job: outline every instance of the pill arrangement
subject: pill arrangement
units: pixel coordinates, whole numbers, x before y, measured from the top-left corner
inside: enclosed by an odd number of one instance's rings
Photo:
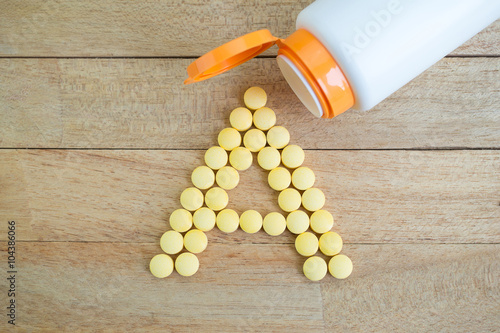
[[[322,209],[325,203],[325,195],[319,188],[313,187],[316,181],[314,172],[310,168],[302,166],[305,159],[305,154],[302,148],[296,145],[289,145],[290,135],[287,129],[281,126],[276,126],[276,116],[273,110],[265,106],[267,99],[265,91],[258,87],[251,87],[243,94],[246,107],[238,107],[231,112],[230,119],[231,127],[223,129],[218,136],[218,146],[211,147],[206,152],[204,158],[206,166],[199,166],[192,171],[191,180],[194,186],[184,190],[180,197],[181,208],[172,212],[169,219],[172,230],[165,232],[160,239],[160,246],[164,253],[154,256],[150,262],[150,272],[158,278],[168,277],[175,269],[181,276],[191,276],[199,270],[199,261],[196,255],[204,251],[209,243],[205,233],[216,227],[225,233],[232,233],[240,227],[244,232],[252,234],[262,229],[271,236],[281,235],[286,229],[296,235],[295,248],[299,254],[308,258],[303,265],[303,272],[309,280],[318,281],[324,278],[328,272],[337,279],[345,279],[351,274],[353,267],[352,262],[347,256],[340,254],[343,244],[342,237],[331,230],[334,224],[333,216],[327,211]],[[247,210],[239,216],[236,211],[226,208],[229,202],[227,191],[235,188],[239,182],[239,172],[248,169],[253,163],[253,153],[257,153],[257,162],[263,169],[268,170],[268,182],[270,187],[279,192],[278,205],[287,215],[277,212],[271,212],[264,217],[256,210]],[[330,258],[328,263],[321,257],[316,255],[318,251]],[[170,257],[179,253],[175,261]],[[179,254],[184,248],[187,252]]]

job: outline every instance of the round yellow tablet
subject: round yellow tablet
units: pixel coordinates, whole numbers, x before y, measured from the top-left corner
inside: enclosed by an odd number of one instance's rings
[[[229,160],[231,165],[237,170],[243,171],[249,168],[252,164],[253,158],[252,154],[250,150],[244,147],[238,147],[231,151],[231,152],[229,156]]]
[[[282,154],[282,161],[285,166],[289,168],[296,168],[303,164],[305,158],[305,154],[302,148],[297,145],[288,145],[283,149]]]
[[[314,281],[319,281],[325,277],[328,270],[327,268],[327,264],[323,258],[316,256],[308,258],[305,262],[303,266],[303,271],[305,275],[309,280]]]
[[[217,146],[213,146],[207,150],[204,156],[205,162],[209,167],[215,170],[217,170],[226,165],[228,161],[228,156],[226,151],[221,147]]]
[[[211,210],[218,211],[224,209],[227,205],[229,200],[227,192],[223,190],[224,189],[217,187],[215,187],[208,190],[205,195],[205,202],[208,208],[213,209]]]
[[[203,193],[198,189],[194,187],[191,187],[186,189],[181,193],[180,200],[181,205],[187,210],[192,211],[196,210],[202,206],[203,204]]]
[[[239,223],[242,230],[248,233],[252,234],[257,232],[261,229],[263,224],[263,220],[262,215],[258,212],[254,210],[247,210],[241,214]]]
[[[316,211],[320,209],[324,206],[325,202],[325,196],[323,192],[319,189],[317,188],[308,188],[302,195],[302,206],[309,211]]]
[[[241,135],[236,129],[232,128],[225,128],[219,133],[218,138],[218,142],[221,147],[228,151],[229,151],[241,145]]]
[[[263,88],[257,87],[252,87],[248,89],[247,89],[245,93],[244,94],[244,102],[247,107],[248,108],[252,110],[256,110],[262,107],[264,107],[267,101],[267,96]]]
[[[337,255],[331,258],[329,262],[328,267],[330,274],[334,277],[338,279],[345,279],[351,274],[353,269],[353,265],[351,259],[345,255]]]
[[[304,256],[311,256],[315,254],[318,250],[319,243],[318,239],[313,233],[309,232],[305,232],[299,235],[298,235],[295,241],[295,246],[298,253]]]
[[[216,215],[214,211],[206,207],[202,207],[200,208],[194,212],[193,217],[193,224],[194,224],[196,228],[202,231],[209,231],[213,229],[215,225],[216,221]]]
[[[295,210],[288,214],[286,221],[287,227],[290,232],[294,234],[300,234],[306,231],[309,227],[309,216],[303,211],[299,210]]]
[[[169,230],[163,234],[160,240],[160,245],[163,251],[168,254],[176,254],[180,252],[183,248],[183,236],[178,232],[173,230]]]
[[[273,126],[267,133],[267,141],[271,147],[278,149],[284,148],[289,142],[290,138],[290,135],[287,129],[281,126]]]
[[[159,254],[157,255],[156,255],[151,259],[149,267],[151,272],[155,277],[159,278],[163,278],[167,277],[172,273],[174,266],[173,259],[172,261],[171,257],[165,254]]]
[[[192,173],[191,178],[193,185],[200,189],[207,189],[213,186],[215,179],[215,175],[213,171],[213,170],[206,166],[200,166],[196,168],[195,168]]]
[[[170,225],[172,229],[178,232],[184,232],[188,230],[192,227],[192,214],[188,211],[184,209],[177,209],[171,213],[169,220]]]
[[[243,140],[244,146],[250,150],[252,152],[257,152],[259,151],[266,146],[266,135],[261,130],[257,129],[251,129],[245,133]]]
[[[272,109],[265,107],[264,107],[257,109],[254,113],[253,118],[253,122],[255,126],[259,129],[264,131],[268,130],[276,124],[276,117],[275,113]]]
[[[251,111],[246,108],[242,107],[238,107],[231,112],[230,117],[230,123],[232,127],[239,131],[245,131],[249,129],[251,127],[253,118]]]
[[[341,239],[340,235],[335,232],[327,232],[320,236],[319,241],[319,245],[320,251],[324,254],[328,256],[333,256],[337,254],[341,251],[343,244],[342,237]]]
[[[277,236],[283,233],[286,228],[286,221],[285,217],[281,214],[277,212],[273,212],[266,215],[263,221],[263,228],[266,233],[272,236]]]
[[[312,187],[314,185],[315,181],[315,175],[313,171],[309,168],[307,167],[300,167],[296,169],[295,169],[292,174],[292,183],[294,187],[300,190],[305,190]]]
[[[217,227],[222,231],[226,233],[231,233],[237,230],[239,225],[239,217],[237,213],[233,210],[231,209],[225,209],[218,213],[217,218]]]
[[[271,170],[268,175],[268,182],[271,188],[272,188],[277,191],[280,191],[285,189],[288,188],[291,182],[291,177],[290,172],[286,169],[282,167],[278,167],[276,168]]]
[[[199,261],[197,257],[192,253],[186,252],[181,254],[180,254],[175,261],[175,268],[178,273],[183,276],[188,277],[193,275],[198,271],[199,267]]]
[[[184,246],[189,252],[194,253],[199,253],[203,252],[206,248],[208,243],[208,241],[207,237],[203,231],[196,229],[194,229],[187,232],[184,237]]]
[[[316,210],[311,216],[310,221],[311,225],[311,229],[317,233],[318,233],[322,234],[327,232],[330,231],[333,226],[334,222],[333,216],[328,211],[324,210]]]
[[[259,151],[257,159],[259,164],[263,169],[267,170],[271,170],[278,167],[280,163],[280,155],[279,151],[275,148],[271,147],[264,147],[263,149]]]
[[[301,197],[300,193],[296,190],[291,188],[289,188],[282,191],[281,192],[278,197],[278,203],[281,209],[287,212],[291,212],[298,209],[300,207],[301,203]]]
[[[223,167],[217,171],[216,180],[217,184],[223,189],[228,190],[234,189],[238,184],[240,179],[238,171],[234,168],[229,166],[224,166],[226,167]]]

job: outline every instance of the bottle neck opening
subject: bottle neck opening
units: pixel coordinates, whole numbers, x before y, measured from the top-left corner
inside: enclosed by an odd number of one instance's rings
[[[278,65],[284,77],[291,88],[305,107],[314,115],[319,118],[323,116],[324,112],[320,102],[314,91],[305,77],[299,69],[294,64],[290,59],[283,55],[278,55],[277,59]]]

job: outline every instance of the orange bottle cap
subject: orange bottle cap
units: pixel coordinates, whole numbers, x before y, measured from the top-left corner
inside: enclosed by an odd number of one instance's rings
[[[196,60],[187,67],[188,79],[184,80],[184,84],[188,84],[201,81],[210,78],[227,71],[257,56],[275,44],[279,39],[275,37],[266,29],[262,29],[237,38],[205,54]]]
[[[227,71],[257,56],[275,44],[279,46],[278,57],[278,62],[286,79],[299,98],[313,114],[327,118],[332,118],[347,110],[354,105],[354,95],[347,79],[333,57],[315,36],[303,29],[298,30],[285,39],[280,39],[271,35],[267,28],[244,35],[235,39],[205,54],[196,60],[187,67],[188,78],[183,83],[187,84],[198,82],[210,78]],[[283,71],[284,62],[294,72],[299,72],[300,76],[292,74],[290,70]],[[287,60],[282,61],[284,56]]]

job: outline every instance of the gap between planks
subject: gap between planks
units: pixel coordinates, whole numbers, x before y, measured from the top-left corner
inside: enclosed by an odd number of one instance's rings
[[[0,54],[0,59],[94,59],[98,60],[103,59],[111,60],[114,59],[197,59],[203,55],[176,56],[1,56]],[[455,55],[451,54],[444,57],[445,58],[496,58],[500,57],[500,54],[489,54],[485,55],[479,54]],[[254,57],[254,59],[273,59],[277,57],[277,55],[262,55]]]
[[[500,146],[498,147],[446,147],[424,148],[356,148],[352,149],[348,148],[342,149],[344,148],[303,148],[304,151],[495,151],[500,150]],[[57,148],[45,147],[0,147],[0,150],[72,150],[83,151],[87,150],[96,151],[109,151],[113,150],[134,151],[152,150],[157,151],[204,151],[207,149],[201,149],[195,148],[191,149],[187,148],[150,148],[146,147],[140,148],[88,148],[77,147],[75,148],[69,147],[61,147]]]
[[[390,246],[395,245],[420,245],[425,244],[434,246],[443,245],[499,245],[500,242],[487,242],[483,243],[473,242],[452,242],[448,243],[444,242],[424,243],[420,242],[397,242],[393,243],[381,242],[371,242],[365,243],[355,242],[353,243],[343,242],[344,245],[353,245],[357,246],[372,245],[386,245]],[[17,243],[64,243],[87,244],[155,244],[155,245],[159,243],[156,241],[147,242],[133,241],[129,242],[123,241],[86,241],[84,240],[80,241],[64,240],[66,241],[52,240],[16,240]],[[288,245],[295,244],[292,242],[278,242],[274,243],[264,242],[252,242],[250,243],[244,243],[247,245]],[[233,243],[231,242],[210,241],[211,244],[217,244],[221,245]],[[0,244],[7,243],[7,240],[0,240]]]

